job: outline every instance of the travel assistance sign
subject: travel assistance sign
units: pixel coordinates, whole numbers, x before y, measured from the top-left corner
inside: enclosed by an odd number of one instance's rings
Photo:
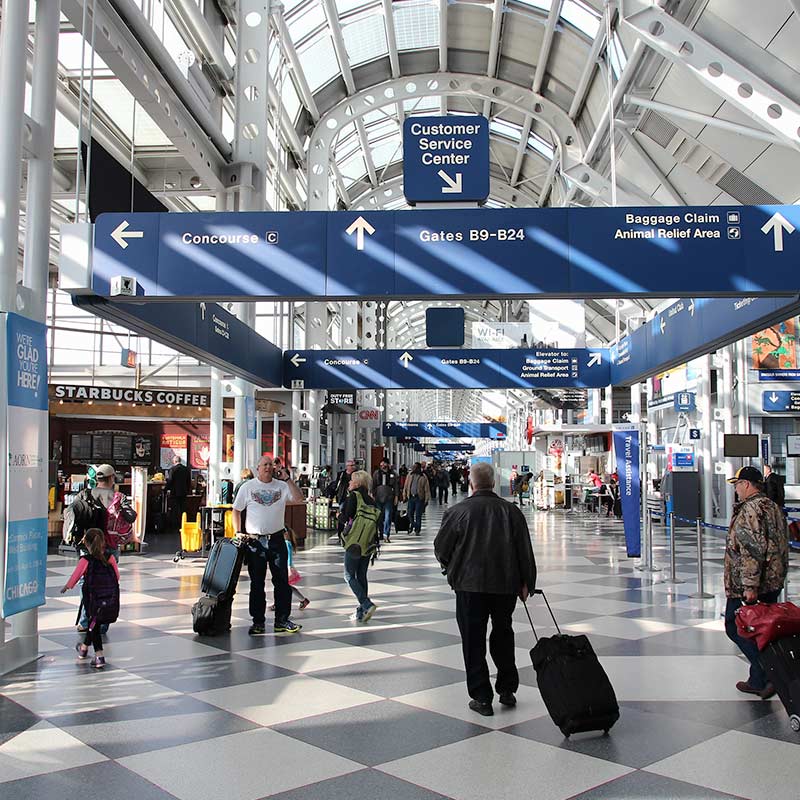
[[[489,127],[486,117],[477,116],[455,116],[409,117],[404,122],[403,143],[404,194],[409,203],[425,202],[482,201],[488,197],[490,185],[489,172]]]

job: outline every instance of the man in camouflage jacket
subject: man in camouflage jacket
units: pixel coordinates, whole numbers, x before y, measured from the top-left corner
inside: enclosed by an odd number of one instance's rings
[[[748,466],[742,468],[727,482],[734,485],[738,501],[734,509],[727,537],[724,567],[724,582],[727,599],[725,618],[726,633],[750,661],[751,666],[748,681],[740,681],[735,685],[739,691],[759,695],[763,700],[773,696],[775,692],[760,663],[758,648],[754,641],[739,637],[736,626],[736,611],[744,603],[775,603],[784,583],[788,567],[788,537],[786,521],[781,509],[763,494],[763,477],[758,469]]]

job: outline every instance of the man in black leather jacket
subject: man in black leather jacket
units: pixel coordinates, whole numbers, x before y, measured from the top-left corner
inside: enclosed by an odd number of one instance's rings
[[[524,601],[535,588],[536,565],[525,515],[515,506],[494,493],[494,469],[489,463],[480,462],[472,466],[470,473],[471,496],[446,511],[434,544],[435,554],[456,594],[456,612],[462,643],[471,709],[485,716],[493,715],[493,695],[486,658],[486,640],[488,621],[491,615],[492,629],[489,639],[489,651],[498,670],[495,687],[502,705],[515,706],[519,679],[515,661],[512,616],[518,596]]]

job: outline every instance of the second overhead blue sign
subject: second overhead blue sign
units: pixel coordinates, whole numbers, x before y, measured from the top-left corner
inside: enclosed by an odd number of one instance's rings
[[[409,202],[483,201],[488,197],[490,185],[489,176],[489,130],[487,118],[480,116],[443,116],[415,117],[406,118],[403,128],[403,168],[404,194]]]

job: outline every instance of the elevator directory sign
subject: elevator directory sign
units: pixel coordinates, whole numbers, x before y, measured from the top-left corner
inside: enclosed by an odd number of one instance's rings
[[[404,122],[403,143],[404,194],[409,203],[427,202],[482,201],[488,197],[490,185],[489,172],[489,128],[487,119],[481,115],[459,116],[410,116]]]

